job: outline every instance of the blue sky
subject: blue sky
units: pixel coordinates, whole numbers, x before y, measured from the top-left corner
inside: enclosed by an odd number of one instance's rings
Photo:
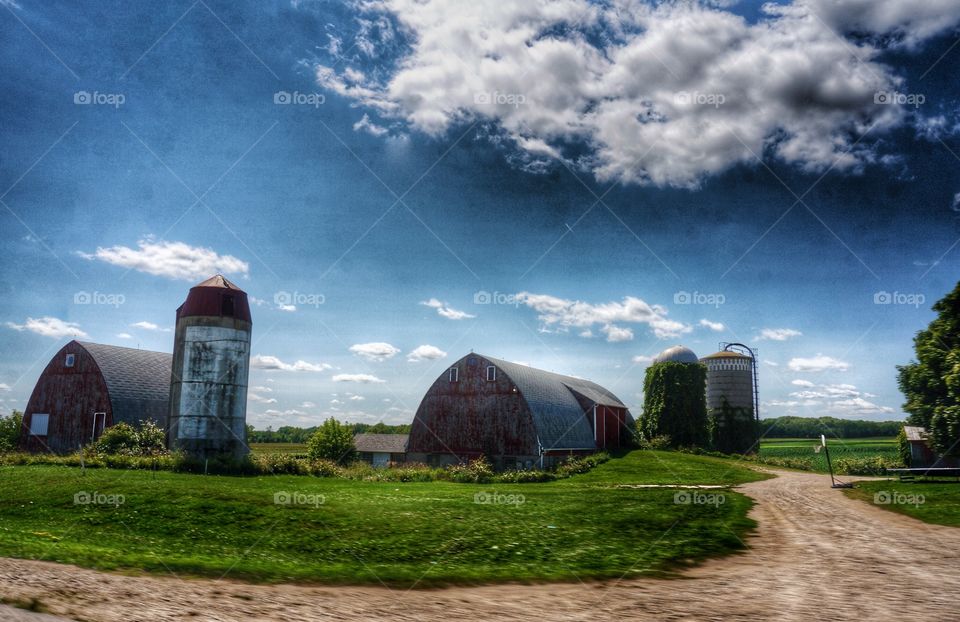
[[[192,284],[220,270],[254,296],[254,362],[248,418],[255,425],[316,424],[331,415],[354,421],[409,422],[424,391],[448,364],[471,350],[601,382],[638,410],[648,357],[677,342],[707,355],[722,341],[743,341],[760,349],[762,415],[828,415],[878,419],[901,417],[895,365],[910,361],[912,335],[931,320],[930,304],[955,286],[960,258],[960,138],[956,4],[803,0],[760,8],[760,4],[533,3],[273,2],[68,3],[0,0],[0,253],[0,409],[22,408],[45,362],[73,333],[98,342],[171,351],[173,313]]]

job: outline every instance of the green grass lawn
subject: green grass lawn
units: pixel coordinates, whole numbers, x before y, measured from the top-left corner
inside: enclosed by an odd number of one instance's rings
[[[895,480],[883,481],[856,482],[853,490],[844,491],[850,496],[892,511],[898,512],[931,523],[960,527],[960,483],[945,478],[941,480],[928,480],[919,482],[903,483]]]
[[[149,571],[255,580],[416,585],[497,581],[573,580],[662,573],[680,565],[742,548],[743,535],[755,525],[746,516],[750,499],[723,489],[723,503],[677,504],[674,489],[619,488],[617,484],[735,484],[763,477],[733,461],[671,453],[635,451],[573,478],[544,484],[482,485],[448,483],[380,483],[295,476],[233,477],[91,469],[82,477],[78,468],[55,466],[0,467],[0,555],[51,560],[104,569]],[[74,495],[83,492],[124,496],[120,505],[74,504]],[[275,493],[299,493],[301,504],[275,505]],[[495,503],[476,503],[493,497]]]
[[[843,439],[828,439],[830,456],[835,466],[838,459],[848,458],[859,459],[880,456],[891,461],[899,461],[896,437],[880,437],[878,438]],[[821,450],[818,454],[814,449],[820,445],[820,439],[762,439],[760,447],[760,457],[798,459],[808,461],[814,471],[827,472],[826,454]]]

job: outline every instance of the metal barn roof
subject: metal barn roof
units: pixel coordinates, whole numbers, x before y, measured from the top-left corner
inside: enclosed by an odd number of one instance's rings
[[[106,384],[113,410],[115,422],[124,421],[135,424],[149,416],[156,418],[169,401],[172,354],[87,342],[77,342],[94,360],[100,370]],[[160,401],[164,403],[163,408],[159,408]]]
[[[405,453],[407,450],[407,446],[409,435],[405,434],[360,433],[355,435],[354,440],[357,451],[375,453],[373,452]]]
[[[574,391],[596,404],[622,408],[627,408],[614,394],[596,383],[482,355],[477,355],[489,360],[512,380],[530,408],[540,443],[544,449],[592,449],[596,446],[593,432],[582,407],[575,397]]]
[[[916,441],[925,442],[925,437],[926,431],[923,427],[915,426],[904,426],[904,432],[906,436],[908,441]]]

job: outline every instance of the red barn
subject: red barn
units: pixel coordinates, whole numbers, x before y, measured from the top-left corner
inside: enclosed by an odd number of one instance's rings
[[[498,469],[549,466],[571,454],[587,454],[602,449],[615,449],[627,442],[634,421],[626,406],[611,392],[595,383],[477,354],[469,354],[458,361],[434,382],[421,402],[412,425],[408,446],[408,460],[440,464],[462,462],[485,455]]]
[[[121,422],[136,426],[142,421],[152,420],[164,428],[168,418],[171,368],[171,354],[100,344],[71,341],[54,356],[41,374],[24,412],[21,446],[28,451],[70,452],[95,440],[106,428]]]

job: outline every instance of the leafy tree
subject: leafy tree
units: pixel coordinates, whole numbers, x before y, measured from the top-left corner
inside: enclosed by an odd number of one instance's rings
[[[341,423],[331,417],[324,422],[308,440],[308,454],[311,460],[323,459],[329,460],[342,464],[348,464],[356,458],[356,450],[353,432],[349,425]]]
[[[810,417],[784,416],[775,418],[769,418],[761,420],[761,426],[764,438],[818,438],[822,433],[831,438],[843,438],[847,439],[871,437],[895,437],[903,426],[903,421],[872,421],[845,419],[841,419],[833,417]]]
[[[714,450],[724,453],[742,453],[755,452],[758,435],[752,408],[733,407],[724,397],[720,411],[712,411],[709,415],[709,426],[711,444]]]
[[[672,446],[705,446],[708,441],[707,416],[705,395],[706,367],[701,364],[691,364],[672,362],[664,362],[650,366],[646,372],[644,386],[645,397],[643,411],[638,426],[643,439],[649,440],[659,436],[669,436]]]
[[[21,411],[13,410],[9,416],[5,417],[0,417],[0,452],[12,451],[16,450],[19,444],[23,415]]]
[[[166,453],[165,438],[165,432],[154,421],[147,421],[141,421],[139,428],[135,428],[124,422],[119,423],[106,429],[94,445],[94,450],[101,454],[124,455],[152,455]]]
[[[960,455],[960,346],[960,282],[954,289],[931,308],[939,314],[926,329],[919,331],[914,338],[914,347],[917,360],[906,365],[898,366],[898,384],[906,399],[904,410],[909,413],[909,422],[927,429],[932,448],[941,455]]]

